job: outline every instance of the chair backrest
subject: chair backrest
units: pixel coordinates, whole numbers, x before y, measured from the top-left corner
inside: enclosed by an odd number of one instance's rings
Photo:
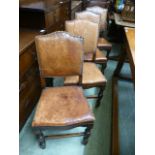
[[[83,11],[81,12],[76,12],[75,17],[76,19],[81,20],[85,20],[96,23],[99,25],[100,28],[101,17],[100,14],[96,14],[92,12],[87,11]],[[100,33],[100,30],[99,31]]]
[[[76,12],[75,15],[76,20],[77,19],[84,20],[88,20],[88,21],[96,23],[100,25],[101,19],[101,15],[100,14],[96,14],[92,12],[87,11],[84,11],[80,12]]]
[[[81,37],[70,35],[72,34],[62,31],[59,31],[45,35],[36,36],[35,41],[39,66],[41,77],[42,79],[46,78],[57,77],[61,76],[61,77],[73,75],[77,75],[82,76],[83,54],[83,40]]]
[[[102,8],[98,6],[94,6],[92,7],[87,7],[86,10],[92,12],[96,14],[100,14],[101,16],[100,28],[101,30],[105,30],[107,26],[107,17],[108,9]]]
[[[91,52],[95,54],[97,46],[98,37],[99,35],[98,30],[99,32],[99,28],[98,24],[85,20],[74,20],[70,21],[66,21],[65,25],[66,29],[66,31],[75,35],[78,35],[84,38],[84,52],[87,53]]]

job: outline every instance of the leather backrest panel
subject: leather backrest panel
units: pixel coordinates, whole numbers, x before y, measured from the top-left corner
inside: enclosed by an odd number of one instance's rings
[[[41,76],[45,78],[46,77],[62,76],[77,75],[81,75],[82,73],[83,52],[83,39],[79,37],[74,36],[66,32],[60,31],[58,31],[53,33],[45,35],[37,36],[35,39],[36,46],[38,59]]]
[[[76,19],[85,20],[86,20],[96,23],[100,25],[101,15],[100,14],[96,14],[88,11],[85,11],[81,12],[77,12],[75,15]]]
[[[100,29],[102,30],[106,29],[107,23],[107,16],[108,10],[104,8],[102,8],[98,6],[95,6],[91,7],[86,8],[86,10],[97,14],[99,14],[101,15]]]
[[[98,37],[99,35],[98,30],[99,32],[99,28],[98,24],[88,21],[84,20],[74,20],[70,21],[66,21],[66,31],[67,31],[72,34],[75,35],[76,35],[80,36],[84,38],[84,52],[86,53],[91,52],[95,53],[97,45]]]

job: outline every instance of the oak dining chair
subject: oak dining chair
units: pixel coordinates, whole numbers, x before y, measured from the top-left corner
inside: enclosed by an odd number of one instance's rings
[[[83,11],[81,12],[77,12],[75,15],[76,19],[85,20],[86,20],[96,23],[100,25],[101,19],[100,14],[96,14],[92,12],[87,11]],[[112,48],[112,44],[107,40],[103,37],[100,37],[99,36],[98,41],[97,45],[99,49],[105,50],[107,54],[106,55],[107,59],[109,56],[110,52]]]
[[[104,8],[102,8],[98,6],[92,6],[94,7],[90,7],[86,8],[86,11],[89,12],[93,13],[100,16],[100,23],[99,21],[100,28],[100,32],[106,31],[107,27],[107,16],[108,10]],[[98,43],[98,47],[101,49],[103,49],[107,51],[107,58],[109,58],[109,55],[112,48],[112,44],[106,39],[101,35],[101,37],[99,37]],[[92,22],[96,22],[95,21],[97,20],[94,20],[92,17],[91,20]],[[88,16],[92,16],[91,14]],[[90,17],[89,18],[90,20]]]
[[[93,88],[95,87],[99,88],[99,90],[98,95],[88,96],[86,97],[89,98],[95,98],[97,99],[96,106],[97,107],[100,105],[102,97],[103,97],[103,92],[105,88],[106,84],[107,81],[105,76],[103,74],[99,69],[95,63],[99,63],[102,61],[101,60],[102,52],[97,48],[98,30],[98,24],[89,21],[79,20],[73,20],[71,21],[66,21],[66,31],[67,31],[72,34],[80,36],[84,38],[84,59],[83,70],[82,87],[85,89]],[[70,85],[77,84],[79,80],[80,79],[76,76],[69,76],[71,77],[66,77],[64,81],[64,85]],[[106,64],[107,59],[104,60],[105,57],[103,55],[103,59],[102,62],[105,62],[103,65],[102,63],[102,68],[103,70],[103,66]],[[100,55],[101,53],[101,57]]]
[[[82,81],[83,57],[83,39],[79,37],[75,36],[63,31],[58,31],[46,35],[36,36],[35,41],[40,72],[41,81],[41,85],[43,89],[39,100],[36,109],[34,117],[32,123],[32,127],[37,138],[40,146],[43,150],[46,146],[46,138],[61,138],[73,136],[84,136],[83,140],[83,144],[87,144],[95,118],[92,111],[89,106],[87,101],[83,94],[83,90],[81,86]],[[47,87],[46,84],[45,78],[58,77],[72,76],[76,74],[79,78],[77,85],[71,86]],[[46,135],[45,132],[47,130],[66,130],[71,129],[77,127],[86,127],[85,132],[80,133],[64,134]]]

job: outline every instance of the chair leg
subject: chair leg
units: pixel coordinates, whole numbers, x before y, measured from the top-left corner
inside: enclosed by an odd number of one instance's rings
[[[89,125],[86,129],[84,133],[84,138],[83,136],[82,144],[86,145],[88,142],[89,136],[91,135],[91,131],[93,127],[93,125]]]
[[[36,137],[37,137],[40,148],[45,149],[46,148],[46,144],[45,137],[41,130],[38,130],[36,133]]]
[[[107,54],[106,55],[107,59],[109,59],[110,51],[112,50],[107,50]]]
[[[98,94],[98,98],[96,102],[95,108],[98,108],[100,106],[101,102],[101,100],[103,96],[104,87],[100,87],[99,93]]]
[[[107,65],[107,63],[103,63],[102,65],[101,63],[101,71],[104,75],[104,71]]]

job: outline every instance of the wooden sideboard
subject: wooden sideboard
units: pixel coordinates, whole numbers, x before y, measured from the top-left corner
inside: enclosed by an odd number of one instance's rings
[[[71,0],[29,0],[27,1],[22,1],[20,2],[19,11],[19,23],[20,27],[23,27],[33,29],[44,29],[48,32],[46,33],[58,30],[64,30],[64,27],[65,21],[70,19],[71,17]]]
[[[21,129],[28,117],[32,111],[39,98],[41,91],[40,81],[39,70],[37,60],[35,45],[34,41],[34,37],[39,34],[40,34],[39,31],[23,29],[20,29],[19,35],[20,39],[19,44],[19,125],[20,129]]]

